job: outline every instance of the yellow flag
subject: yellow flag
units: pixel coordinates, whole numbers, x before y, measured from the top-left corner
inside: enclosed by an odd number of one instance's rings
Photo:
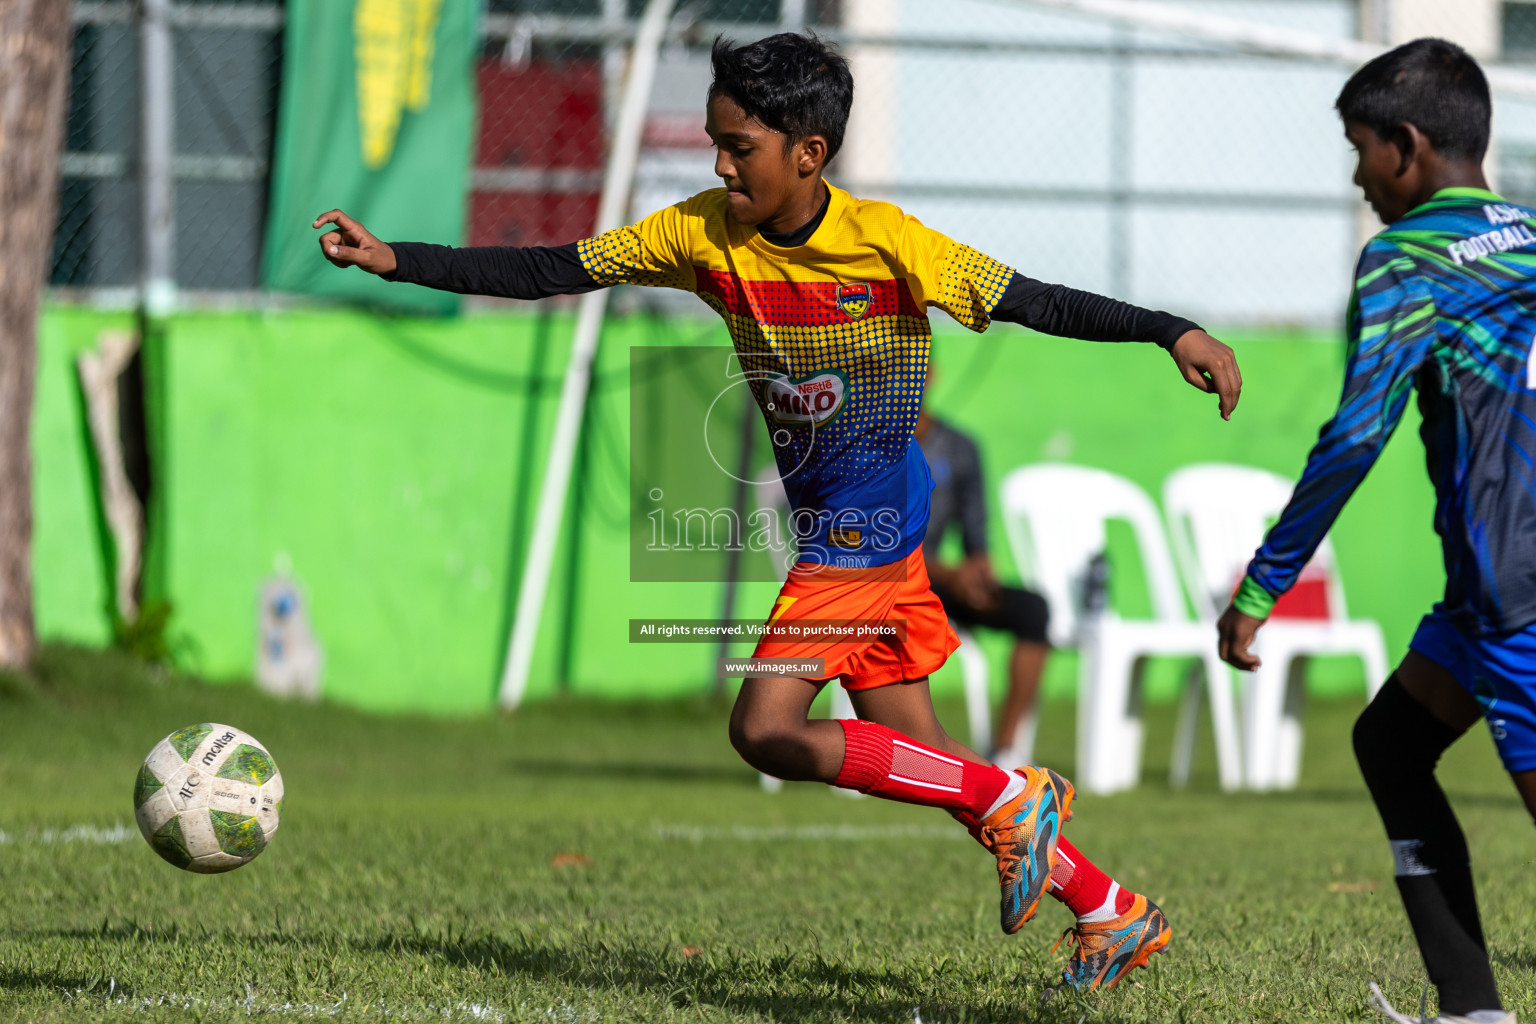
[[[365,165],[372,170],[386,165],[392,155],[404,111],[425,109],[430,100],[434,41],[442,9],[442,0],[356,0],[354,15],[358,103],[362,154]]]
[[[448,314],[458,309],[458,295],[384,281],[370,275],[333,273],[327,265],[316,266],[315,233],[308,228],[315,211],[340,207],[389,237],[426,239],[456,245],[465,231],[474,138],[479,15],[485,0],[285,0],[284,67],[266,238],[262,253],[263,283],[274,290],[335,297],[421,312]]]

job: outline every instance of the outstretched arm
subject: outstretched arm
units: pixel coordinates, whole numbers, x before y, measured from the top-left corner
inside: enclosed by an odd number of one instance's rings
[[[921,304],[940,306],[960,324],[979,333],[993,320],[1012,322],[1052,335],[1088,340],[1155,342],[1169,351],[1186,380],[1200,390],[1219,395],[1221,416],[1228,420],[1240,396],[1241,379],[1233,352],[1190,321],[1074,289],[1035,281],[979,252],[907,217],[897,244],[898,257]]]
[[[326,233],[320,240],[323,255],[334,265],[344,268],[354,266],[392,281],[417,284],[458,293],[533,300],[559,294],[576,294],[600,287],[581,262],[576,242],[558,247],[458,247],[408,242],[384,243],[341,210],[333,210],[316,219],[314,228],[333,223],[338,230]]]
[[[389,280],[417,284],[458,293],[520,299],[537,299],[555,295],[585,293],[600,287],[581,262],[576,242],[557,247],[515,247],[511,246],[455,247],[422,243],[397,242],[392,244],[398,263],[395,273],[383,275]]]
[[[1227,420],[1239,401],[1242,379],[1232,350],[1187,319],[1060,285],[1046,284],[1015,272],[990,318],[1015,323],[1050,335],[1105,342],[1152,342],[1169,351],[1186,381],[1200,390],[1219,395],[1219,413]]]
[[[1291,499],[1250,564],[1237,595],[1218,623],[1220,657],[1239,669],[1252,670],[1260,663],[1247,649],[1278,598],[1292,586],[1383,449],[1403,414],[1415,375],[1428,356],[1435,340],[1435,306],[1422,278],[1416,277],[1411,259],[1390,243],[1375,241],[1362,253],[1348,319],[1350,337],[1343,392],[1336,413],[1323,427]]]

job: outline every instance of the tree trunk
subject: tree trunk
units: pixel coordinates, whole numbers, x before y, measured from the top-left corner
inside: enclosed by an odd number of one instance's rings
[[[22,667],[29,662],[35,645],[30,554],[32,518],[30,426],[36,357],[36,331],[40,294],[47,279],[57,212],[58,163],[65,117],[65,98],[71,39],[71,3],[67,0],[0,0],[0,667]]]

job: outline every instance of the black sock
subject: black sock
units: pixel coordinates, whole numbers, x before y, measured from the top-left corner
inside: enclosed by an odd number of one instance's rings
[[[1354,729],[1354,750],[1393,847],[1397,884],[1429,976],[1438,991],[1440,1013],[1466,1014],[1479,1009],[1501,1009],[1481,928],[1466,840],[1433,771],[1441,753],[1461,735],[1412,698],[1393,676],[1359,718]]]

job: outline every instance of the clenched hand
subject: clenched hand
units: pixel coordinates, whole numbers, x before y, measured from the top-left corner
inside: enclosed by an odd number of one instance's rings
[[[334,265],[343,269],[354,266],[373,274],[385,274],[396,270],[396,259],[392,249],[339,208],[323,214],[314,221],[311,227],[318,228],[333,223],[338,229],[322,235],[319,240],[323,255]]]
[[[1265,620],[1249,616],[1230,605],[1218,622],[1218,652],[1223,661],[1243,671],[1252,671],[1260,666],[1260,660],[1248,650],[1254,641],[1256,633]]]

